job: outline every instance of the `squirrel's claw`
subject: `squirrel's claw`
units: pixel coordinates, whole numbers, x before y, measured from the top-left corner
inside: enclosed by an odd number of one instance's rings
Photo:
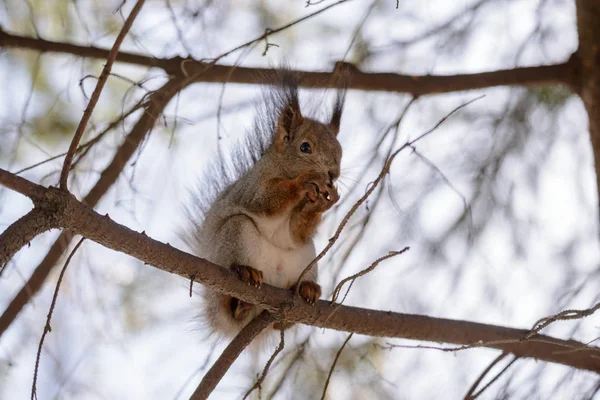
[[[321,290],[320,285],[312,281],[301,281],[299,288],[299,294],[305,301],[311,305],[315,305],[319,298],[321,294]]]
[[[231,266],[231,270],[238,275],[241,280],[249,285],[259,288],[262,286],[263,280],[263,275],[262,271],[253,268],[248,266],[235,264]]]
[[[336,189],[331,182],[331,180],[322,174],[312,173],[299,177],[299,178],[304,188],[306,195],[311,204],[310,208],[319,211],[326,211],[340,199]]]
[[[312,202],[316,202],[319,198],[320,192],[319,186],[316,183],[312,182],[305,185],[307,198]]]

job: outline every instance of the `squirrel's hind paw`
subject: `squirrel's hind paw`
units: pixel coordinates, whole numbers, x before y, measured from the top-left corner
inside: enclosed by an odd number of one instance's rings
[[[243,320],[249,315],[253,308],[253,305],[232,297],[230,300],[229,307],[233,318],[238,321]]]
[[[312,281],[304,281],[300,283],[299,289],[299,293],[302,298],[311,305],[313,305],[317,302],[321,295],[321,290],[320,285]]]
[[[263,280],[263,275],[262,271],[253,268],[248,266],[235,264],[231,266],[231,270],[236,273],[241,280],[249,285],[259,288],[262,286]]]

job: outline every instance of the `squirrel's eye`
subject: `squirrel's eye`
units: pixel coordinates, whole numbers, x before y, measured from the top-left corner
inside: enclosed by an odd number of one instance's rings
[[[312,150],[310,144],[307,142],[303,142],[300,147],[300,151],[304,153],[308,153],[308,154],[312,153]]]

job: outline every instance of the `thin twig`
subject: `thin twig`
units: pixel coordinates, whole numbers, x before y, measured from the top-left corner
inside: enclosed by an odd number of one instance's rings
[[[142,107],[142,103],[140,102],[126,113],[121,115],[118,119],[114,121],[105,129],[96,136],[85,143],[77,147],[74,155],[81,154],[81,155],[73,164],[74,167],[77,163],[87,152],[91,146],[98,142],[104,137],[106,133],[113,129],[120,123],[133,113]],[[64,152],[23,168],[19,170],[14,172],[14,174],[18,175],[42,165],[62,157],[66,156],[68,152]]]
[[[329,239],[327,246],[312,260],[302,272],[298,278],[296,284],[296,293],[299,293],[299,285],[306,273],[310,271],[316,263],[322,259],[325,255],[338,240],[342,231],[352,216],[356,211],[367,199],[373,192],[386,175],[388,174],[392,163],[396,156],[402,151],[407,148],[411,148],[419,141],[433,132],[452,115],[461,109],[484,97],[484,95],[482,95],[460,105],[447,114],[436,123],[432,128],[418,136],[416,139],[407,142],[394,152],[390,156],[386,161],[380,173],[373,183],[369,187],[365,193],[351,208],[341,221],[333,237]]]
[[[57,282],[45,325],[39,344],[37,353],[33,379],[31,396],[31,400],[37,399],[36,387],[40,360],[42,348],[46,335],[51,331],[51,327],[50,323],[52,316],[57,300],[59,289],[67,267],[76,252],[85,239],[86,238],[82,238],[76,245],[71,252],[68,257],[61,271]]]
[[[469,400],[473,400],[477,398],[496,381],[516,362],[519,358],[520,357],[515,356],[511,361],[482,388],[477,392],[472,395],[471,397],[465,399]]]
[[[477,388],[480,383],[496,364],[506,357],[510,353],[502,352],[499,356],[494,359],[483,371],[474,382],[471,386],[467,392],[464,398],[466,400],[471,400],[473,394]]]
[[[365,13],[363,17],[354,31],[352,35],[352,38],[343,56],[341,61],[345,62],[346,59],[352,48],[362,29],[365,23],[369,17],[375,6],[379,0],[373,0],[371,4]]]
[[[595,313],[600,307],[600,302],[599,302],[590,308],[581,310],[573,309],[565,310],[561,312],[551,316],[543,318],[539,320],[534,324],[532,330],[526,335],[526,339],[534,336],[540,331],[549,325],[557,321],[564,320],[580,319],[591,315]]]
[[[264,311],[247,324],[230,343],[202,379],[200,383],[190,398],[190,400],[194,400],[207,399],[221,379],[241,353],[252,341],[257,335],[273,322],[273,317],[266,311]]]
[[[412,147],[413,153],[423,162],[436,172],[441,178],[444,182],[461,200],[463,204],[464,213],[465,213],[467,217],[468,229],[469,233],[472,232],[473,220],[471,208],[466,198],[442,171],[439,167],[426,157],[417,150],[416,147]]]
[[[270,400],[278,393],[289,374],[292,369],[296,364],[302,357],[307,349],[310,336],[308,336],[303,342],[297,345],[297,349],[291,360],[284,370],[281,372],[279,381],[275,384],[270,394],[266,398]]]
[[[67,180],[73,157],[93,111],[97,103],[101,93],[110,73],[113,64],[117,56],[120,46],[132,25],[143,5],[146,0],[138,0],[124,24],[111,49],[105,65],[98,80],[96,87],[85,110],[65,158],[60,178],[60,188],[64,190],[68,190],[67,184]]]
[[[500,345],[514,344],[537,343],[551,344],[566,349],[581,351],[587,351],[599,354],[591,356],[600,359],[600,348],[588,346],[582,343],[577,346],[565,343],[560,343],[554,340],[542,339],[536,336],[536,337],[526,339],[522,338],[505,339],[486,341],[481,340],[468,344],[452,347],[444,347],[424,345],[405,345],[389,343],[386,343],[386,346],[377,345],[378,347],[389,350],[395,348],[437,350],[443,352],[457,352],[471,349],[484,347],[489,348],[500,348]],[[567,353],[565,351],[555,350],[553,354]]]
[[[251,45],[257,42],[264,40],[271,35],[282,31],[324,12],[325,11],[342,3],[349,1],[350,0],[341,0],[330,5],[287,24],[275,29],[266,29],[264,33],[260,36],[234,48],[222,54],[216,58],[211,61],[212,64],[229,55],[241,49]]]
[[[353,335],[353,333],[350,333],[338,351],[333,362],[326,380],[322,395],[321,400],[324,400],[326,395],[327,389],[332,375],[338,360],[344,348],[349,341]]]
[[[255,389],[259,389],[259,394],[260,392],[261,386],[268,373],[269,370],[273,362],[279,353],[284,349],[285,345],[285,322],[283,319],[279,322],[280,324],[280,341],[278,346],[269,359],[266,364],[260,376],[257,380],[255,384],[244,394],[243,400],[245,400]]]
[[[373,262],[370,266],[359,272],[342,280],[336,287],[333,293],[332,298],[332,303],[336,303],[338,297],[344,284],[349,281],[351,281],[349,287],[340,304],[343,303],[355,280],[360,277],[365,275],[373,270],[382,262],[388,259],[401,254],[409,250],[409,247],[405,247],[405,248],[399,251],[391,251],[384,256],[380,257]]]

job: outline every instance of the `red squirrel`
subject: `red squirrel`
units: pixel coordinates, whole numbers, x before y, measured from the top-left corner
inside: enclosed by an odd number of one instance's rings
[[[265,282],[276,287],[292,288],[302,271],[315,257],[313,237],[325,211],[331,208],[339,199],[335,183],[339,176],[342,150],[337,138],[345,99],[345,89],[338,90],[330,120],[324,123],[304,116],[301,111],[298,95],[298,81],[290,70],[280,70],[275,82],[267,91],[266,100],[259,111],[254,129],[235,150],[229,167],[219,165],[206,175],[204,189],[209,188],[215,194],[199,212],[192,215],[192,222],[184,238],[194,253],[212,262],[231,269],[246,283],[259,287]],[[233,336],[262,310],[256,306],[214,291],[203,290],[203,315],[211,331],[229,337]],[[314,266],[299,285],[299,294],[307,303],[314,304],[321,296],[321,287],[316,283],[318,266]],[[205,195],[205,189],[198,197]]]

